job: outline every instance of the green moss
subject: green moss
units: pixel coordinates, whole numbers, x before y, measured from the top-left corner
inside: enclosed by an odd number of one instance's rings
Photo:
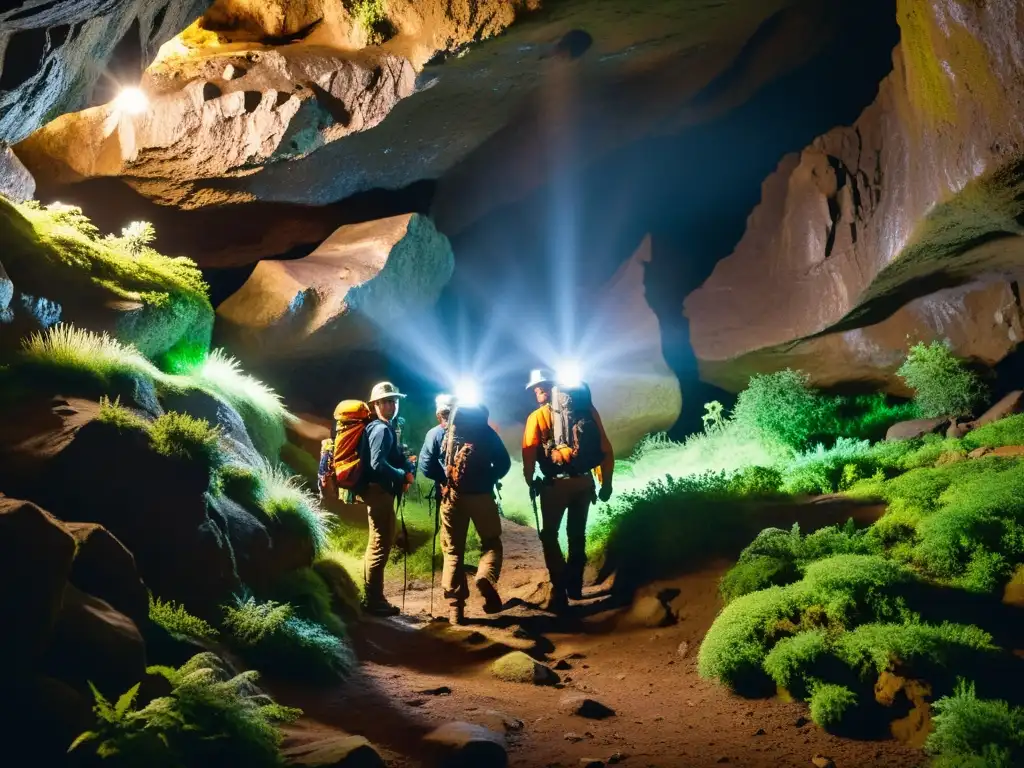
[[[1024,414],[1016,414],[996,421],[981,427],[967,434],[962,440],[963,446],[969,450],[981,447],[996,447],[1024,445]]]
[[[197,419],[185,414],[170,412],[160,416],[149,425],[149,433],[153,448],[162,455],[179,458],[202,465],[213,475],[222,464],[224,459],[219,447],[219,431],[203,419]]]
[[[974,684],[961,682],[951,696],[941,698],[932,705],[934,728],[925,745],[926,749],[934,758],[932,765],[938,768],[1010,768],[1024,763],[1024,708],[1010,706],[1004,701],[985,700],[977,698]]]
[[[318,572],[310,568],[304,568],[289,573],[280,578],[273,586],[268,596],[276,601],[291,604],[297,616],[320,625],[338,637],[345,637],[347,633],[344,623],[332,610],[332,592]]]
[[[82,306],[88,312],[114,299],[138,305],[137,310],[118,312],[115,336],[134,345],[147,357],[156,358],[185,343],[208,347],[213,325],[213,312],[200,271],[192,261],[182,258],[168,258],[143,245],[137,252],[130,252],[119,239],[103,239],[78,208],[56,204],[41,209],[38,205],[14,204],[0,197],[0,240],[3,246],[5,268],[16,285],[33,294]]]
[[[956,123],[955,98],[949,76],[945,73],[936,54],[936,45],[941,34],[935,27],[931,14],[931,6],[918,0],[897,0],[897,20],[901,31],[900,48],[905,62],[908,94],[920,117],[932,124],[937,122]]]
[[[121,431],[139,431],[149,433],[149,422],[133,411],[121,405],[118,397],[113,403],[106,397],[102,397],[100,401],[100,409],[96,420],[114,426]]]
[[[846,686],[824,683],[815,686],[810,699],[810,712],[812,720],[825,730],[832,730],[841,724],[845,716],[858,705],[858,696]]]

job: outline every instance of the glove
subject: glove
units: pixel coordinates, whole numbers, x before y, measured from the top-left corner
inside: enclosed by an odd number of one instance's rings
[[[405,481],[403,487],[403,494],[407,493],[414,481],[414,475],[411,473],[406,473],[405,477]]]
[[[613,490],[611,484],[603,485],[602,486],[599,492],[598,497],[602,502],[607,502],[612,494]]]

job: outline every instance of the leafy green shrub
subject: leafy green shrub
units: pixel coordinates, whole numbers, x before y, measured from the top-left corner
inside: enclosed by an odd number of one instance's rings
[[[792,494],[827,494],[838,490],[842,484],[844,474],[849,474],[845,467],[854,465],[858,470],[858,475],[853,480],[872,475],[875,468],[871,455],[869,443],[840,437],[832,448],[827,449],[821,444],[816,445],[814,449],[794,457],[784,469],[782,491]]]
[[[919,406],[912,402],[894,402],[882,392],[867,395],[823,397],[819,420],[814,431],[817,435],[834,437],[841,436],[853,439],[881,440],[890,426],[900,421],[920,418]]]
[[[898,661],[902,669],[908,669],[920,674],[926,674],[936,670],[961,668],[972,656],[995,651],[991,636],[976,626],[945,623],[937,626],[913,621],[898,623],[867,623],[843,634],[837,640],[836,653],[847,665],[861,676],[881,674]]]
[[[275,768],[284,764],[279,748],[283,738],[276,724],[296,720],[302,711],[277,705],[253,686],[258,673],[248,672],[232,677],[214,654],[201,653],[179,668],[151,667],[147,671],[164,676],[172,686],[169,695],[154,699],[141,709],[133,708],[139,684],[123,694],[113,706],[93,687],[97,727],[79,736],[71,746],[70,752],[90,752],[113,766],[146,766],[154,768],[178,768],[182,766],[241,765]]]
[[[765,498],[778,495],[783,479],[782,473],[775,467],[751,466],[742,469],[729,480],[729,492],[744,497]]]
[[[207,641],[217,640],[219,633],[212,626],[202,619],[192,615],[181,605],[177,604],[172,601],[164,602],[150,595],[149,600],[149,619],[174,635],[195,638]]]
[[[1012,708],[1004,701],[983,700],[977,698],[974,684],[960,681],[952,696],[941,698],[932,705],[934,729],[925,745],[927,751],[934,756],[933,766],[940,768],[1008,768],[1024,764],[1024,708]]]
[[[808,376],[801,372],[788,369],[776,373],[751,376],[748,387],[739,394],[732,415],[732,421],[745,431],[755,434],[761,434],[797,449],[801,448],[820,422],[821,405],[818,397],[808,386]]]
[[[719,587],[720,593],[725,603],[729,603],[741,596],[772,586],[792,583],[800,578],[800,572],[791,560],[768,556],[755,555],[740,561],[725,574]]]
[[[120,399],[116,398],[112,403],[108,397],[104,396],[100,400],[100,409],[97,417],[98,421],[114,426],[120,431],[141,431],[149,433],[149,422],[130,409],[120,405]]]
[[[260,509],[272,520],[290,532],[310,539],[315,553],[323,552],[329,544],[329,513],[322,509],[316,496],[304,486],[298,478],[291,475],[279,465],[264,460],[255,468],[261,489],[258,500]]]
[[[924,418],[963,417],[970,415],[986,396],[986,389],[977,375],[966,367],[963,362],[951,353],[951,344],[935,341],[928,345],[919,343],[911,347],[906,360],[897,373],[915,393],[915,400]]]
[[[203,466],[213,473],[222,465],[224,459],[219,447],[219,430],[203,419],[197,419],[187,414],[169,412],[160,416],[149,425],[149,434],[154,450],[163,455],[180,458]]]
[[[857,695],[846,686],[827,683],[816,684],[811,695],[809,705],[811,717],[814,722],[825,730],[831,730],[840,725],[847,713],[856,707],[858,702]]]
[[[350,651],[343,642],[320,625],[295,617],[292,606],[271,601],[261,602],[249,597],[237,599],[237,605],[225,607],[224,630],[229,636],[233,646],[253,665],[267,672],[303,677],[313,682],[327,682],[338,679],[350,669],[353,662]]]
[[[1024,445],[1024,414],[1015,414],[988,424],[968,433],[962,440],[963,446],[968,450],[983,447],[998,447],[1014,445]]]

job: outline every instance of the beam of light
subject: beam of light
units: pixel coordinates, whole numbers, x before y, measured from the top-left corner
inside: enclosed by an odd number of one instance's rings
[[[114,106],[119,110],[125,113],[134,115],[143,113],[147,110],[149,102],[145,93],[139,87],[123,87],[114,100]]]
[[[467,378],[462,378],[456,385],[454,390],[457,406],[475,406],[480,404],[480,393],[478,385],[474,380]]]

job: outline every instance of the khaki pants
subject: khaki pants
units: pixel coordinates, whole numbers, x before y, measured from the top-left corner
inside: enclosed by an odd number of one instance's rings
[[[495,585],[499,579],[502,562],[501,524],[497,504],[491,494],[465,494],[446,498],[441,503],[440,511],[441,545],[444,559],[442,577],[443,596],[454,606],[464,604],[469,595],[469,591],[463,566],[469,522],[473,522],[481,541],[481,555],[477,572],[477,579],[486,579]]]
[[[585,537],[589,507],[593,499],[594,483],[592,475],[588,474],[578,477],[557,479],[542,486],[540,497],[542,524],[541,539],[545,561],[555,593],[568,592],[578,594],[581,589],[586,562]],[[563,516],[567,513],[568,564],[563,556],[558,538]]]
[[[367,602],[380,601],[384,599],[383,589],[385,568],[396,534],[396,521],[395,496],[376,484],[371,484],[357,497],[364,503],[368,514],[369,528],[369,538],[364,560],[364,574]]]

